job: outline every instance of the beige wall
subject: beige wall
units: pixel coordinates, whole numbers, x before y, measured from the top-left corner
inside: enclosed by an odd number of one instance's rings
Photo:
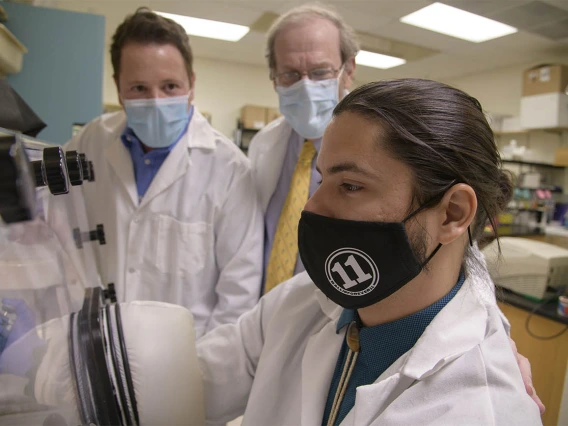
[[[278,97],[268,76],[268,67],[235,63],[203,58],[195,58],[194,67],[196,78],[195,104],[200,111],[211,113],[213,126],[228,137],[232,139],[241,107],[247,104],[271,107],[278,107]],[[105,104],[119,104],[115,85],[112,78],[112,68],[108,54],[105,60],[104,91],[103,99]],[[362,83],[354,82],[355,87]]]
[[[268,77],[268,72],[265,67],[234,63],[201,58],[194,58],[194,68],[196,75],[196,86],[194,103],[200,111],[211,113],[213,126],[227,136],[232,138],[241,107],[246,104],[274,107],[278,107],[278,98]],[[104,94],[104,104],[117,104],[118,100],[115,86],[112,77],[112,68],[109,59],[105,65]]]
[[[456,79],[445,81],[477,98],[481,103],[485,110],[494,113],[516,116],[520,114],[520,103],[522,87],[522,79],[523,71],[535,65],[535,63],[527,63],[498,69],[482,73],[475,74]],[[546,58],[542,63],[561,63],[568,64],[568,54],[560,56],[551,56]]]
[[[195,99],[195,103],[199,109],[212,114],[212,123],[219,131],[232,138],[241,107],[246,104],[274,107],[278,107],[278,98],[268,77],[267,67],[261,66],[249,65],[202,58],[196,58],[194,67],[197,77]],[[447,81],[445,82],[463,90],[479,99],[485,110],[494,113],[514,116],[519,114],[523,71],[535,64],[528,63],[498,69]],[[104,102],[114,104],[118,102],[115,88],[112,78],[112,70],[109,57],[105,57]],[[563,63],[568,64],[568,55],[547,58],[546,62]],[[356,87],[363,82],[355,82]]]
[[[197,76],[196,85],[195,104],[200,110],[211,113],[213,126],[227,136],[232,138],[232,134],[236,126],[236,121],[240,114],[240,110],[243,105],[247,104],[271,107],[278,107],[278,98],[268,77],[268,68],[259,66],[240,64],[197,58],[194,68]]]

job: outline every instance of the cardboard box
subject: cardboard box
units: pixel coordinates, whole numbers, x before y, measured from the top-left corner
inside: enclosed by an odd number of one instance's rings
[[[524,71],[522,96],[531,96],[540,94],[560,92],[565,93],[568,87],[568,66],[559,64],[543,64]]]
[[[568,166],[568,147],[560,147],[556,149],[554,161],[554,165],[561,166]]]
[[[521,120],[520,124],[523,128],[532,129],[568,128],[568,95],[564,93],[548,93],[530,96],[521,97],[521,112],[520,116]]]
[[[244,128],[249,129],[260,129],[265,126],[266,122],[266,109],[265,107],[250,105],[246,105],[241,108],[241,121]]]
[[[281,116],[281,115],[278,108],[266,108],[266,122],[267,124],[274,120],[275,120]]]

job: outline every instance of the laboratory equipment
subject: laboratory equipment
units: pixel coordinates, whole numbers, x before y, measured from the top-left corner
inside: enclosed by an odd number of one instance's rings
[[[73,202],[60,202],[93,179],[88,160],[77,153],[64,151],[58,147],[49,146],[0,128],[0,425],[142,425],[165,424],[173,425],[204,424],[203,387],[195,349],[195,333],[191,313],[183,307],[149,301],[117,303],[113,284],[100,282],[91,245],[105,243],[104,224],[89,225],[79,191],[73,194]]]
[[[554,293],[568,284],[568,250],[554,245],[529,239],[514,237],[500,237],[499,242],[502,256],[499,256],[497,239],[484,248],[483,252],[486,258],[488,270],[495,284],[521,294],[541,300],[547,297],[547,291]]]

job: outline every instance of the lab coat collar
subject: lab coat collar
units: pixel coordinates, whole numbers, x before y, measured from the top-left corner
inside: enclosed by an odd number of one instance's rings
[[[307,425],[321,424],[330,385],[337,359],[344,337],[343,333],[337,334],[335,328],[335,323],[341,314],[342,308],[331,301],[315,286],[306,272],[302,272],[291,279],[295,282],[313,286],[315,296],[324,313],[332,320],[325,323],[320,331],[309,337],[302,359],[301,391],[302,395],[301,414],[301,425]]]
[[[216,134],[205,118],[194,108],[193,116],[186,132],[172,150],[160,168],[141,201],[139,207],[141,208],[179,179],[184,176],[191,164],[190,149],[201,149],[216,150]],[[138,199],[132,161],[127,149],[122,142],[120,137],[126,126],[126,115],[122,112],[107,130],[112,141],[105,150],[105,156],[124,186],[134,206],[138,206]]]
[[[302,360],[302,379],[301,391],[302,395],[301,414],[301,425],[310,425],[321,424],[331,381],[340,349],[344,339],[344,334],[336,334],[334,322],[327,322],[320,332],[313,335],[309,338]]]
[[[129,152],[122,142],[121,135],[126,126],[126,114],[121,110],[120,112],[103,116],[101,122],[110,142],[104,150],[104,155],[122,184],[134,207],[138,205],[138,198],[132,162]]]
[[[485,336],[485,324],[488,319],[488,313],[486,307],[481,303],[476,294],[475,286],[482,285],[492,285],[492,283],[481,282],[471,275],[466,277],[464,284],[458,293],[434,319],[414,346],[409,352],[405,362],[401,369],[402,374],[415,380],[421,380],[435,373],[445,365],[481,343]],[[464,329],[470,331],[464,334]]]
[[[465,269],[466,279],[462,287],[451,301],[437,315],[411,350],[401,370],[402,374],[416,380],[421,380],[437,372],[445,365],[481,343],[485,337],[486,323],[489,317],[488,304],[495,304],[494,291],[494,285],[487,271],[483,256],[476,245],[471,250],[471,257],[466,262]],[[464,333],[464,329],[471,331]]]
[[[495,304],[493,285],[486,268],[483,257],[475,244],[472,250],[473,259],[465,262],[466,278],[461,288],[451,301],[442,309],[426,329],[413,348],[392,364],[373,384],[357,388],[356,404],[341,423],[342,426],[353,426],[361,424],[371,424],[391,403],[417,380],[422,380],[432,375],[467,351],[482,343],[485,335],[488,318],[488,305]],[[464,329],[472,331],[464,333]]]
[[[401,374],[415,380],[420,380],[438,371],[442,366],[458,357],[483,341],[485,329],[484,325],[488,317],[487,304],[496,304],[494,294],[494,285],[487,271],[485,261],[476,244],[471,249],[471,258],[466,261],[465,270],[466,279],[462,287],[455,296],[437,315],[414,346],[404,357],[405,361],[399,367]],[[329,318],[336,328],[343,309],[330,300],[318,289],[315,295],[324,314]],[[472,330],[472,333],[463,333],[464,328]],[[378,381],[392,369],[388,368]],[[455,320],[460,317],[460,321]]]
[[[343,308],[332,301],[320,290],[316,288],[315,292],[315,296],[324,314],[334,322],[337,328],[337,323],[343,311]]]
[[[215,150],[217,138],[214,131],[205,118],[198,112],[194,109],[193,116],[186,132],[170,153],[160,168],[149,187],[147,192],[140,202],[140,209],[157,196],[184,176],[192,165],[191,154],[191,149],[198,149]]]
[[[259,132],[259,136],[270,135],[265,144],[259,145],[259,152],[263,153],[270,152],[277,146],[283,145],[287,146],[287,142],[289,139],[293,130],[291,126],[286,119],[282,116],[270,123]],[[283,141],[287,141],[284,144]]]
[[[259,187],[259,202],[264,213],[267,209],[276,188],[282,169],[290,137],[293,131],[290,125],[283,116],[269,124],[259,132],[251,142],[249,150],[249,155],[254,166],[253,171]]]
[[[186,133],[182,137],[180,142],[184,142],[187,148],[199,148],[212,150],[216,150],[216,144],[215,142],[217,138],[215,132],[206,119],[194,106],[194,112]]]
[[[411,350],[397,360],[372,384],[356,388],[356,404],[341,423],[342,426],[353,426],[363,424],[371,424],[390,404],[416,381],[427,378],[464,353],[482,343],[485,335],[488,317],[487,306],[479,295],[476,287],[493,285],[492,281],[487,281],[479,277],[477,269],[474,276],[466,274],[466,279],[462,287],[454,297],[434,319]],[[472,331],[464,333],[464,329]],[[460,321],[455,320],[460,317]]]

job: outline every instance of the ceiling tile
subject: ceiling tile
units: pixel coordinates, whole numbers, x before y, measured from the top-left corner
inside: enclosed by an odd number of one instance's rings
[[[441,51],[453,49],[462,46],[466,46],[472,43],[463,40],[438,33],[410,25],[396,21],[368,32],[372,34],[397,40]]]
[[[566,0],[548,0],[545,2],[551,5],[568,11],[568,1]]]
[[[563,10],[548,4],[541,1],[533,1],[524,5],[488,15],[491,18],[515,27],[521,29],[530,30],[530,29],[543,26],[544,24],[556,22],[560,20],[568,18],[568,11]]]
[[[442,2],[451,6],[473,13],[484,16],[509,9],[518,7],[530,2],[532,0],[458,0],[443,0]]]
[[[541,35],[548,38],[552,40],[560,40],[564,39],[568,37],[568,19],[564,19],[564,20],[545,26],[531,29],[531,32]]]
[[[371,81],[383,78],[412,77],[431,78],[440,80],[457,78],[466,75],[517,64],[537,63],[560,59],[563,51],[568,51],[568,40],[553,41],[547,38],[552,35],[560,37],[563,33],[557,29],[546,30],[541,25],[532,30],[542,30],[541,36],[524,31],[484,43],[476,44],[400,23],[399,18],[434,2],[429,0],[354,0],[326,1],[334,5],[350,24],[358,31],[442,51],[441,53],[388,70],[381,70],[358,66],[356,75],[357,81]],[[173,13],[182,13],[197,17],[249,25],[265,12],[283,13],[295,6],[304,4],[306,0],[178,0],[151,0],[144,3],[155,9]],[[234,43],[195,37],[190,37],[194,56],[266,67],[264,55],[266,34],[251,31],[240,42]],[[37,4],[82,12],[103,14],[106,18],[107,43],[117,27],[127,14],[133,13],[140,4],[140,0],[35,0]],[[534,2],[527,0],[440,0],[445,3],[483,15],[499,15]],[[541,3],[568,11],[568,0],[551,0]]]
[[[200,1],[179,1],[157,0],[147,1],[147,5],[154,10],[171,13],[184,15],[248,26],[254,22],[260,15],[258,11],[245,7],[239,2],[220,1],[216,0]]]
[[[367,32],[375,28],[389,24],[394,19],[385,15],[377,14],[368,14],[360,11],[354,8],[347,7],[344,5],[337,5],[337,10],[349,25],[351,25],[356,31],[363,32]]]
[[[406,0],[402,1],[384,0],[341,0],[328,2],[343,10],[350,10],[355,11],[368,17],[375,17],[381,20],[397,20],[404,16],[420,9],[432,3],[432,1],[422,0]]]
[[[263,66],[266,66],[266,60],[264,55],[265,49],[265,35],[251,32],[244,37],[241,41],[234,43],[199,37],[191,37],[190,42],[195,56],[241,63],[246,63]]]
[[[463,53],[473,54],[498,51],[503,52],[507,52],[511,51],[520,52],[530,55],[536,52],[540,54],[555,51],[560,47],[557,43],[535,34],[522,31],[505,37],[494,39],[484,43],[473,43],[466,48],[462,49],[454,49],[448,53],[464,54]]]

